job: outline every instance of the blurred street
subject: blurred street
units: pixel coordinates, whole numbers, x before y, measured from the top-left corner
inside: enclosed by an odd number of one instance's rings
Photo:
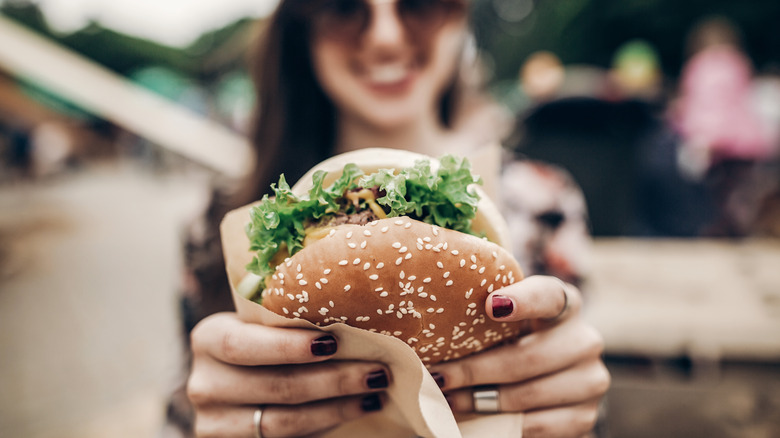
[[[47,437],[154,437],[164,413],[163,403],[179,367],[179,345],[176,302],[179,238],[182,221],[192,216],[198,205],[200,184],[197,178],[179,174],[159,174],[120,161],[46,179],[0,185],[0,346],[0,437]]]

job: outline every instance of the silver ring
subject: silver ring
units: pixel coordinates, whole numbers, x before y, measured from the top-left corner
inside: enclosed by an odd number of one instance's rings
[[[476,387],[472,394],[474,406],[474,411],[478,413],[495,413],[500,412],[499,394],[498,387],[493,386]]]
[[[261,420],[263,412],[263,407],[258,407],[254,412],[253,417],[253,421],[255,433],[255,438],[262,438],[261,425]]]
[[[565,314],[568,309],[570,305],[569,294],[569,289],[566,283],[562,280],[555,278],[560,284],[562,288],[564,295],[564,304],[560,312],[555,316],[548,319],[548,320],[553,321],[558,319]]]

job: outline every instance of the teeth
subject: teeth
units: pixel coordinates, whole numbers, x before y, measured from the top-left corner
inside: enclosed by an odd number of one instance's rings
[[[391,83],[400,81],[407,75],[407,69],[402,65],[389,65],[387,66],[374,68],[369,71],[369,78],[372,82],[379,83]]]

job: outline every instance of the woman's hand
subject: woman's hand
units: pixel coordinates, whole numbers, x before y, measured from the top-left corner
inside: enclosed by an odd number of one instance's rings
[[[253,417],[258,407],[262,407],[261,436],[267,438],[302,436],[329,429],[382,407],[382,390],[388,386],[390,378],[389,370],[382,364],[366,362],[328,360],[337,351],[338,341],[332,335],[311,330],[279,328],[244,323],[233,313],[223,313],[210,316],[197,325],[192,333],[193,367],[188,383],[188,395],[196,411],[196,433],[198,437],[251,438],[257,437]]]
[[[589,432],[595,424],[599,402],[609,387],[610,376],[601,359],[603,341],[599,333],[580,316],[582,301],[579,290],[552,277],[534,276],[494,292],[487,298],[486,313],[497,321],[529,321],[533,331],[515,341],[457,361],[436,365],[430,371],[442,388],[454,412],[474,412],[474,386],[494,385],[498,391],[498,400],[501,412],[525,412],[523,437],[579,437]]]

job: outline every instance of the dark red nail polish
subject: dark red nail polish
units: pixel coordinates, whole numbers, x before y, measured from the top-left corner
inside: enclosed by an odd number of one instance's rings
[[[494,295],[491,302],[492,304],[492,310],[494,318],[500,318],[505,317],[509,315],[513,312],[514,306],[513,301],[509,298],[505,296],[499,295]]]
[[[369,373],[366,380],[367,386],[372,389],[378,389],[387,388],[389,384],[389,380],[386,371],[382,369]]]
[[[331,335],[326,335],[312,341],[311,348],[311,352],[316,356],[327,356],[331,355],[335,353],[337,349],[337,343],[335,338]]]
[[[382,407],[382,403],[380,398],[378,394],[370,394],[363,398],[361,402],[361,409],[365,412],[371,412],[380,410]]]
[[[435,372],[431,374],[431,375],[435,381],[439,388],[443,388],[445,385],[445,379],[444,377],[441,373]]]

